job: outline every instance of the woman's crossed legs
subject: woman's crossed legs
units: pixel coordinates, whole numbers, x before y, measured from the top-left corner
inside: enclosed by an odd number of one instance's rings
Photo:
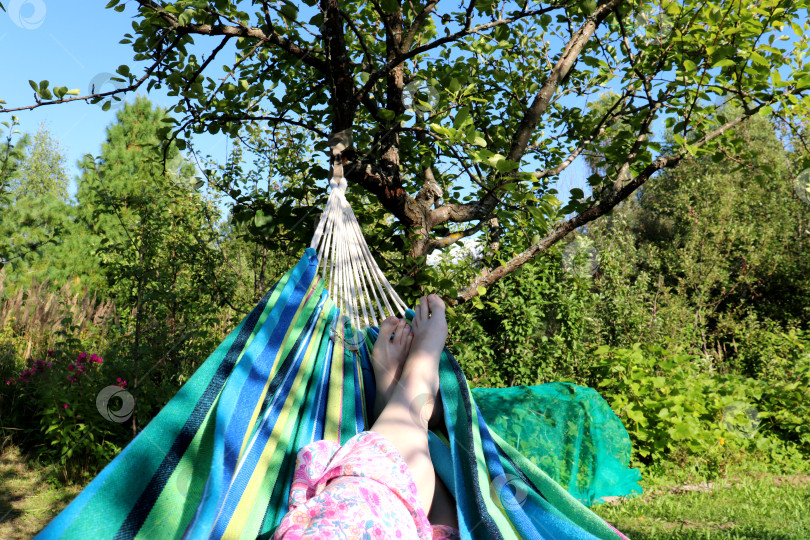
[[[407,463],[415,482],[420,501],[431,523],[458,527],[454,501],[448,490],[436,475],[430,456],[428,445],[428,422],[434,412],[434,403],[438,400],[439,380],[439,361],[448,334],[444,303],[436,294],[420,298],[410,330],[406,322],[392,317],[383,321],[372,355],[377,391],[375,411],[379,413],[370,430],[379,433],[392,442]]]

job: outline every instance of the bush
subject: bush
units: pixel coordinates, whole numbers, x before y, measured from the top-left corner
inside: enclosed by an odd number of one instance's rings
[[[480,298],[455,310],[450,322],[453,331],[450,337],[450,346],[468,377],[476,386],[497,387],[538,384],[554,381],[575,381],[589,369],[585,344],[585,306],[592,300],[590,275],[583,277],[565,272],[561,253],[555,250],[547,256],[528,263],[506,278],[498,281]]]
[[[78,481],[92,476],[112,459],[129,440],[130,432],[120,421],[131,408],[124,390],[128,383],[124,380],[116,381],[112,376],[115,369],[106,365],[101,356],[84,352],[74,355],[62,349],[48,351],[45,357],[37,359],[13,379],[6,380],[3,394],[7,399],[4,416],[19,430],[15,441],[42,461],[55,467],[52,477],[63,481]],[[108,387],[113,383],[123,391],[118,396],[119,404],[108,399],[103,408],[96,407],[101,389]],[[116,410],[122,413],[120,417],[115,416]]]
[[[684,353],[677,347],[670,350],[656,345],[637,345],[630,348],[599,347],[595,352],[597,357],[591,375],[590,384],[598,389],[624,423],[633,441],[634,451],[640,466],[663,462],[699,458],[718,474],[732,457],[754,452],[763,453],[770,461],[784,461],[800,454],[810,455],[810,361],[796,367],[797,379],[790,383],[776,380],[758,380],[736,375],[720,375],[699,369],[700,357]]]

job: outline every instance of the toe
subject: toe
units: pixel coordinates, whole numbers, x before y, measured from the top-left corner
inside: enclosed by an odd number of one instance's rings
[[[384,320],[380,326],[379,332],[379,336],[386,337],[390,339],[396,328],[399,321],[396,317],[391,316]]]
[[[438,315],[443,315],[446,309],[445,304],[439,296],[435,294],[432,294],[427,297],[428,304],[430,308],[431,314]]]
[[[408,335],[407,328],[408,330],[408,326],[404,321],[400,321],[396,328],[394,335],[394,343],[397,345],[403,345],[405,337]]]
[[[426,296],[420,298],[415,310],[416,312],[416,316],[414,319],[420,322],[428,319],[429,315],[429,309],[428,300]]]

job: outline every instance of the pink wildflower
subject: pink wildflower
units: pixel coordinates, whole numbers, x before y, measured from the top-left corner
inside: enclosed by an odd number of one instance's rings
[[[63,408],[67,409],[68,408],[68,404],[64,403],[66,404],[63,404]]]
[[[76,367],[72,364],[68,366],[68,370],[72,372],[73,372],[75,368]]]

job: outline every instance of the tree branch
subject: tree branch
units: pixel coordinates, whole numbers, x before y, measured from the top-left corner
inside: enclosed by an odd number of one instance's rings
[[[401,46],[404,51],[409,50],[414,40],[416,35],[422,28],[425,20],[435,8],[439,0],[429,0],[420,13],[416,16],[410,28],[405,36],[402,40]]]
[[[456,243],[462,239],[473,235],[481,230],[485,222],[486,221],[480,221],[479,223],[472,227],[460,232],[454,233],[442,238],[428,240],[425,254],[431,253],[434,249],[441,249]]]
[[[38,101],[35,105],[13,108],[8,108],[0,109],[0,113],[4,113],[25,110],[32,110],[37,108],[43,106],[80,100],[87,100],[106,97],[121,93],[125,93],[139,88],[143,82],[147,79],[162,62],[173,48],[179,43],[181,36],[176,36],[175,40],[164,50],[162,55],[146,70],[143,76],[128,86],[124,88],[117,89],[102,93],[92,93],[84,96],[80,96],[71,98],[46,101]]]
[[[509,274],[530,260],[542,253],[573,230],[607,213],[629,196],[658,170],[674,167],[687,153],[686,148],[673,155],[661,156],[652,162],[637,176],[617,190],[612,190],[605,194],[601,201],[583,212],[558,225],[544,238],[510,260],[504,265],[492,270],[486,269],[465,289],[459,292],[457,302],[465,302],[478,295],[478,287],[489,287],[496,281]],[[761,105],[747,111],[742,115],[717,128],[695,142],[690,146],[700,147],[741,123],[758,112],[765,105]]]
[[[475,27],[468,27],[453,34],[434,40],[434,41],[410,50],[399,55],[390,60],[379,70],[371,75],[363,87],[358,90],[355,99],[360,99],[365,95],[369,93],[378,80],[385,76],[392,70],[405,61],[418,55],[450,42],[456,41],[459,39],[468,35],[499,26],[512,23],[524,18],[542,14],[558,8],[556,4],[548,7],[528,12],[524,12],[512,18],[501,19],[487,23],[482,24]],[[618,2],[621,0],[610,0],[614,2]],[[474,0],[470,5],[474,5]]]
[[[322,73],[326,73],[326,62],[313,55],[319,51],[304,48],[274,31],[268,35],[259,28],[240,26],[197,24],[180,25],[176,15],[167,12],[160,6],[149,0],[137,0],[138,4],[157,13],[168,24],[170,29],[178,33],[178,35],[195,34],[215,36],[246,37],[257,39],[269,44],[276,46]]]

